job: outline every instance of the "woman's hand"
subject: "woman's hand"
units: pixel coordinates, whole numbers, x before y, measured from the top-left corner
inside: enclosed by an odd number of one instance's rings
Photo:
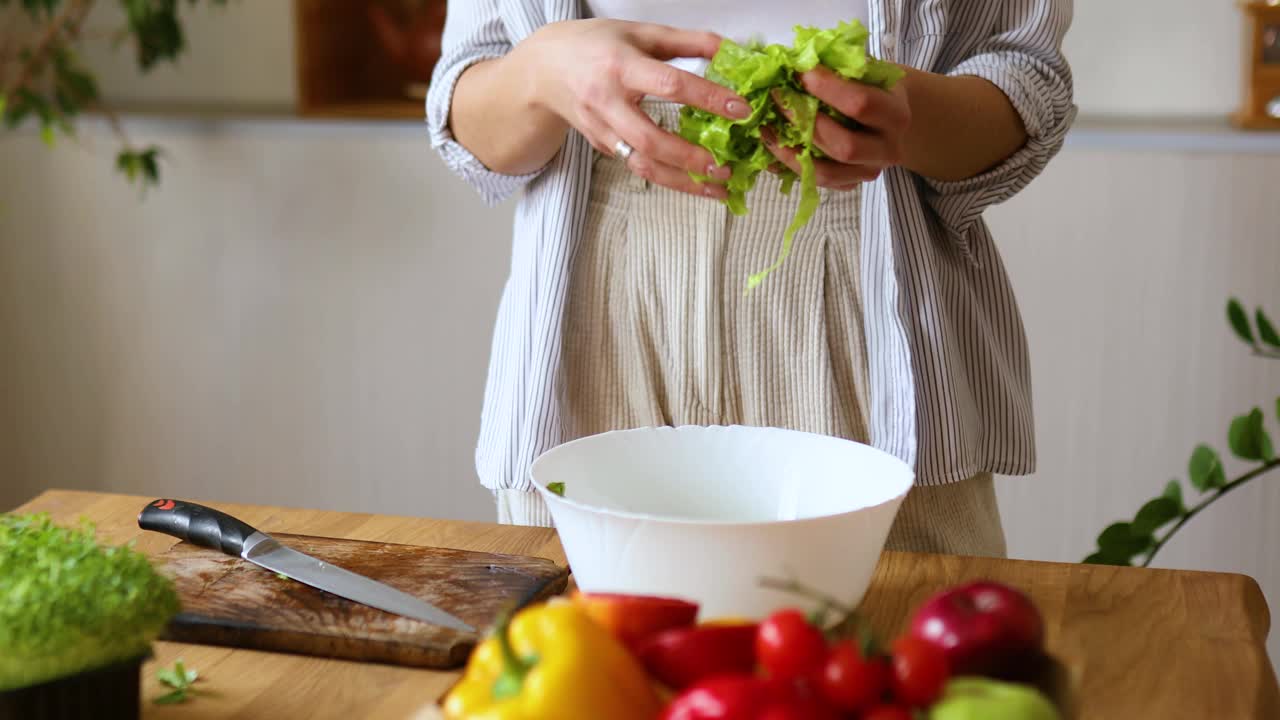
[[[646,94],[736,119],[751,115],[747,102],[727,88],[663,62],[676,57],[713,58],[722,39],[713,33],[690,31],[650,24],[608,20],[581,20],[554,23],[544,27],[514,49],[507,59],[528,69],[530,101],[538,109],[552,112],[583,134],[598,151],[612,156],[620,139],[634,149],[627,163],[632,172],[652,182],[679,191],[718,198],[727,196],[722,185],[715,183],[698,184],[688,176],[692,172],[727,181],[730,169],[715,165],[711,153],[658,126],[638,106]]]
[[[884,169],[899,164],[903,157],[904,140],[911,123],[911,111],[904,83],[900,83],[891,91],[844,79],[825,67],[820,66],[799,76],[804,87],[811,94],[863,126],[865,130],[849,130],[824,113],[819,113],[815,124],[814,143],[827,155],[827,159],[814,159],[816,179],[818,186],[849,191],[861,183],[876,180]],[[773,155],[798,174],[801,170],[798,160],[798,150],[779,145],[776,137],[766,128],[762,133],[764,142]]]

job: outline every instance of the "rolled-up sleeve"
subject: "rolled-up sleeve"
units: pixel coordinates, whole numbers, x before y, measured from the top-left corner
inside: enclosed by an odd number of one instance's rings
[[[1013,196],[1039,175],[1064,144],[1065,137],[1076,116],[1071,71],[1060,45],[1072,19],[1072,0],[1006,0],[999,29],[957,65],[944,71],[951,76],[981,76],[1001,89],[1021,117],[1028,137],[1024,146],[995,167],[975,177],[959,181],[926,180],[928,200],[952,239],[967,249],[969,237],[986,209]]]
[[[509,197],[539,174],[510,175],[492,171],[454,138],[449,125],[450,110],[456,83],[465,70],[479,62],[504,56],[513,47],[495,0],[449,0],[445,27],[442,39],[442,55],[435,68],[426,99],[426,116],[432,145],[452,171],[475,188],[487,204],[495,205]]]

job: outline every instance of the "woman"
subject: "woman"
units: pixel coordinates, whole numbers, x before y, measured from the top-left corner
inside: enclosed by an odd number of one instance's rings
[[[548,525],[551,518],[528,483],[528,464],[548,447],[585,434],[641,425],[740,424],[786,427],[867,441],[915,465],[918,481],[903,505],[887,544],[894,549],[999,556],[1006,550],[991,474],[1026,474],[1035,466],[1027,350],[1014,296],[981,212],[1024,188],[1059,150],[1074,115],[1070,70],[1059,48],[1072,14],[1071,0],[790,0],[456,0],[450,4],[443,51],[426,105],[433,144],[451,168],[494,204],[521,190],[515,218],[512,271],[499,310],[477,454],[479,477],[496,494],[501,522]],[[747,216],[728,215],[719,184],[692,182],[689,171],[726,178],[707,153],[675,135],[679,105],[693,105],[730,118],[745,114],[743,99],[697,75],[725,37],[789,43],[794,24],[828,27],[855,17],[870,28],[869,52],[906,68],[906,78],[888,93],[817,69],[801,78],[808,91],[864,126],[856,132],[822,117],[814,141],[830,156],[817,166],[822,202],[785,264],[747,298],[742,293],[744,278],[772,261],[798,193],[784,197],[768,173],[747,197]],[[779,162],[797,168],[794,152],[770,145]]]

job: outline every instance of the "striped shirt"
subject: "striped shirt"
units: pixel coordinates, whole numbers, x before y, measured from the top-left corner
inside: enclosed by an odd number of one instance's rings
[[[895,166],[863,188],[861,281],[870,385],[871,443],[915,466],[918,484],[934,485],[961,480],[982,472],[1015,475],[1034,471],[1035,453],[1028,355],[1022,322],[1004,266],[982,214],[987,207],[1010,198],[1037,176],[1061,147],[1076,113],[1070,69],[1060,47],[1073,15],[1072,0],[870,0],[869,9],[870,51],[882,58],[931,72],[983,77],[1003,90],[1022,119],[1029,139],[1021,149],[988,172],[960,182],[937,182]],[[531,490],[528,469],[538,454],[566,440],[560,419],[561,329],[570,267],[586,211],[593,150],[582,136],[572,131],[560,153],[541,171],[520,177],[494,173],[452,137],[447,124],[453,89],[461,73],[472,64],[501,56],[544,24],[580,18],[580,0],[450,0],[441,57],[425,104],[431,141],[448,166],[493,205],[520,192],[515,211],[511,272],[500,300],[475,461],[482,484],[494,490]]]

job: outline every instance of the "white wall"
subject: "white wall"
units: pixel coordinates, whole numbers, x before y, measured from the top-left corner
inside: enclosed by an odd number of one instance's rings
[[[1254,357],[1226,326],[1225,303],[1231,295],[1280,317],[1280,208],[1273,189],[1280,180],[1280,155],[1121,152],[1069,149],[1023,194],[988,215],[1018,293],[1032,350],[1039,471],[1033,478],[1003,480],[999,490],[1013,554],[1031,559],[1078,560],[1093,547],[1095,535],[1112,520],[1128,519],[1172,477],[1186,479],[1189,454],[1197,443],[1209,442],[1227,456],[1226,429],[1232,417],[1261,405],[1274,438],[1280,439],[1275,409],[1280,390],[1280,362]],[[1269,557],[1280,536],[1274,517],[1280,510],[1280,475],[1242,488],[1193,521],[1156,559],[1161,565],[1241,571],[1258,577],[1274,598],[1280,598],[1280,570]],[[1228,459],[1228,475],[1243,466]]]
[[[131,133],[162,145],[169,159],[161,189],[143,200],[111,170],[112,139],[97,122],[83,127],[90,148],[45,149],[29,134],[0,140],[0,431],[0,506],[50,485],[422,515],[490,518],[493,502],[470,478],[489,334],[508,260],[509,210],[484,211],[478,199],[448,180],[417,126],[376,127],[274,122],[227,125],[143,120],[127,124]]]
[[[1076,0],[1074,24],[1066,39],[1066,51],[1073,65],[1080,108],[1087,115],[1221,115],[1233,110],[1240,96],[1244,24],[1235,0]],[[151,73],[144,83],[138,82],[129,54],[100,47],[87,55],[102,71],[104,87],[125,101],[229,102],[250,105],[290,104],[295,96],[293,82],[292,3],[285,0],[236,0],[227,8],[183,8],[193,18],[188,31],[190,50],[176,67],[162,66]],[[112,28],[119,23],[115,3],[103,5],[92,20],[97,28]]]

